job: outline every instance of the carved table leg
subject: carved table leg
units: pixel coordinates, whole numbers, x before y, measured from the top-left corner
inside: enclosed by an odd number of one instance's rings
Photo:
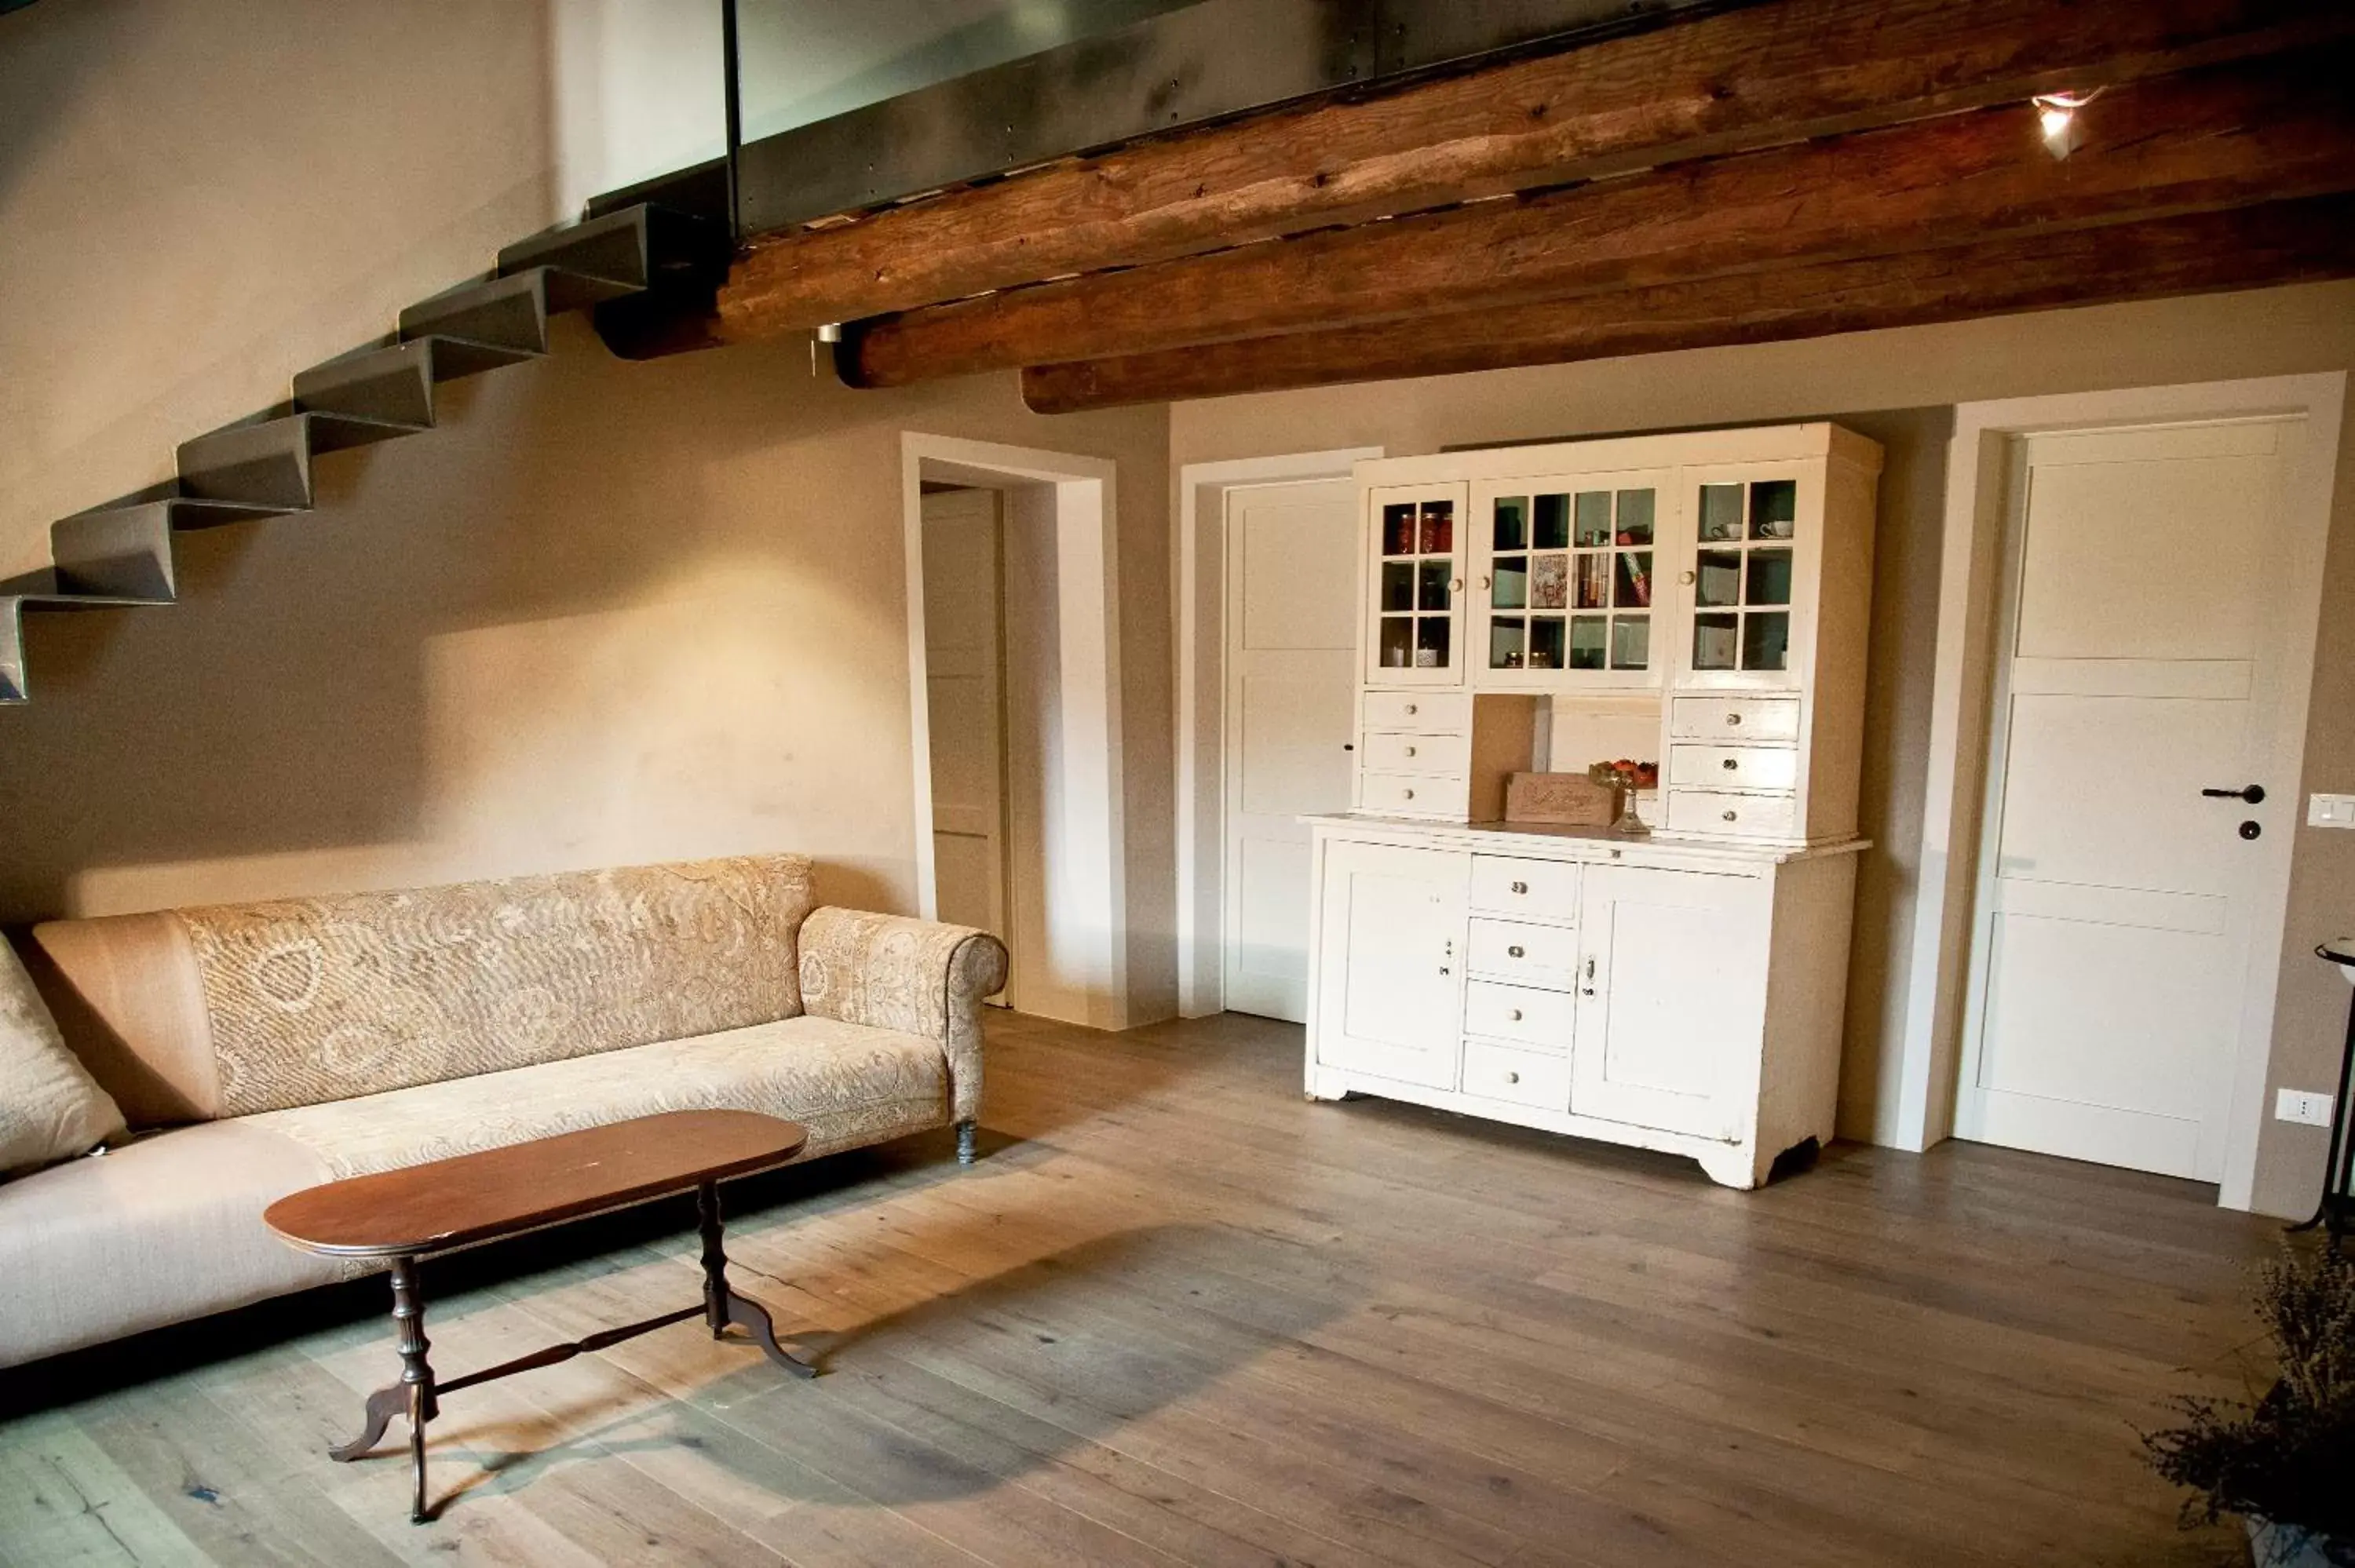
[[[412,1522],[424,1523],[430,1519],[426,1507],[426,1426],[438,1414],[433,1373],[427,1359],[429,1342],[423,1330],[424,1307],[414,1258],[403,1257],[392,1262],[391,1279],[394,1299],[393,1314],[399,1330],[399,1351],[402,1364],[401,1385],[406,1389],[412,1474]]]
[[[719,1205],[716,1184],[706,1181],[697,1189],[705,1283],[706,1319],[715,1340],[722,1337],[730,1325],[742,1327],[771,1361],[798,1377],[815,1378],[817,1368],[783,1349],[777,1341],[769,1312],[758,1303],[734,1291],[727,1283]]]

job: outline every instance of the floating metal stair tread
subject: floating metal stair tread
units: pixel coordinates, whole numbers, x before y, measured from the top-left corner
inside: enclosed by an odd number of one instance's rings
[[[427,427],[337,413],[297,412],[249,424],[229,427],[183,443],[177,453],[182,493],[195,499],[262,503],[289,510],[306,510],[312,505],[311,462],[318,453],[353,448],[414,433]]]
[[[496,271],[501,276],[514,275],[536,266],[551,265],[580,275],[622,282],[641,290],[655,287],[667,274],[725,272],[734,250],[726,223],[662,207],[642,204],[527,238],[499,251]]]
[[[476,344],[537,355],[547,352],[546,323],[549,317],[641,291],[641,287],[542,264],[513,274],[473,281],[401,312],[399,335],[405,341],[435,334],[463,339]]]
[[[118,608],[151,607],[173,602],[171,598],[84,594],[62,590],[52,568],[43,568],[0,583],[0,705],[21,705],[28,700],[21,616],[24,611],[68,611]]]
[[[145,505],[107,509],[61,520],[51,528],[52,580],[62,592],[168,601],[176,596],[176,578],[172,541],[174,503],[159,501]]]

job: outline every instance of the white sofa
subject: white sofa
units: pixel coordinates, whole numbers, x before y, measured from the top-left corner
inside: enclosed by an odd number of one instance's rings
[[[315,1183],[663,1110],[730,1107],[783,1115],[811,1128],[805,1159],[954,1123],[967,1160],[981,1094],[980,1001],[1005,983],[1006,949],[985,932],[811,905],[809,861],[780,855],[48,923],[35,928],[34,976],[74,1052],[120,1105],[135,1133],[121,1146],[0,1183],[0,1367],[346,1277],[354,1266],[290,1250],[265,1231],[261,1212],[278,1197]]]

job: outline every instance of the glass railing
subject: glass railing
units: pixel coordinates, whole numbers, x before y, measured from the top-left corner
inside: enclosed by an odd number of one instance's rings
[[[1198,0],[737,0],[742,136],[748,142],[794,129],[1000,64],[1122,28]]]

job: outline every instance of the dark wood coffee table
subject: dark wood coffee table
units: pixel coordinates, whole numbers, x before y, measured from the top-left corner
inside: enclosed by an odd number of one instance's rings
[[[407,1414],[413,1478],[412,1521],[427,1523],[425,1434],[442,1394],[612,1346],[654,1330],[701,1315],[717,1340],[731,1326],[741,1328],[773,1361],[797,1377],[815,1376],[815,1365],[779,1346],[768,1310],[728,1286],[717,1183],[786,1163],[805,1149],[808,1130],[799,1124],[751,1112],[714,1110],[666,1113],[310,1188],[272,1203],[262,1217],[281,1238],[299,1249],[336,1256],[389,1259],[400,1378],[368,1397],[362,1433],[328,1452],[339,1463],[357,1459],[376,1447],[395,1414]],[[417,1265],[424,1256],[689,1191],[698,1192],[705,1280],[703,1302],[443,1382],[430,1368]]]

